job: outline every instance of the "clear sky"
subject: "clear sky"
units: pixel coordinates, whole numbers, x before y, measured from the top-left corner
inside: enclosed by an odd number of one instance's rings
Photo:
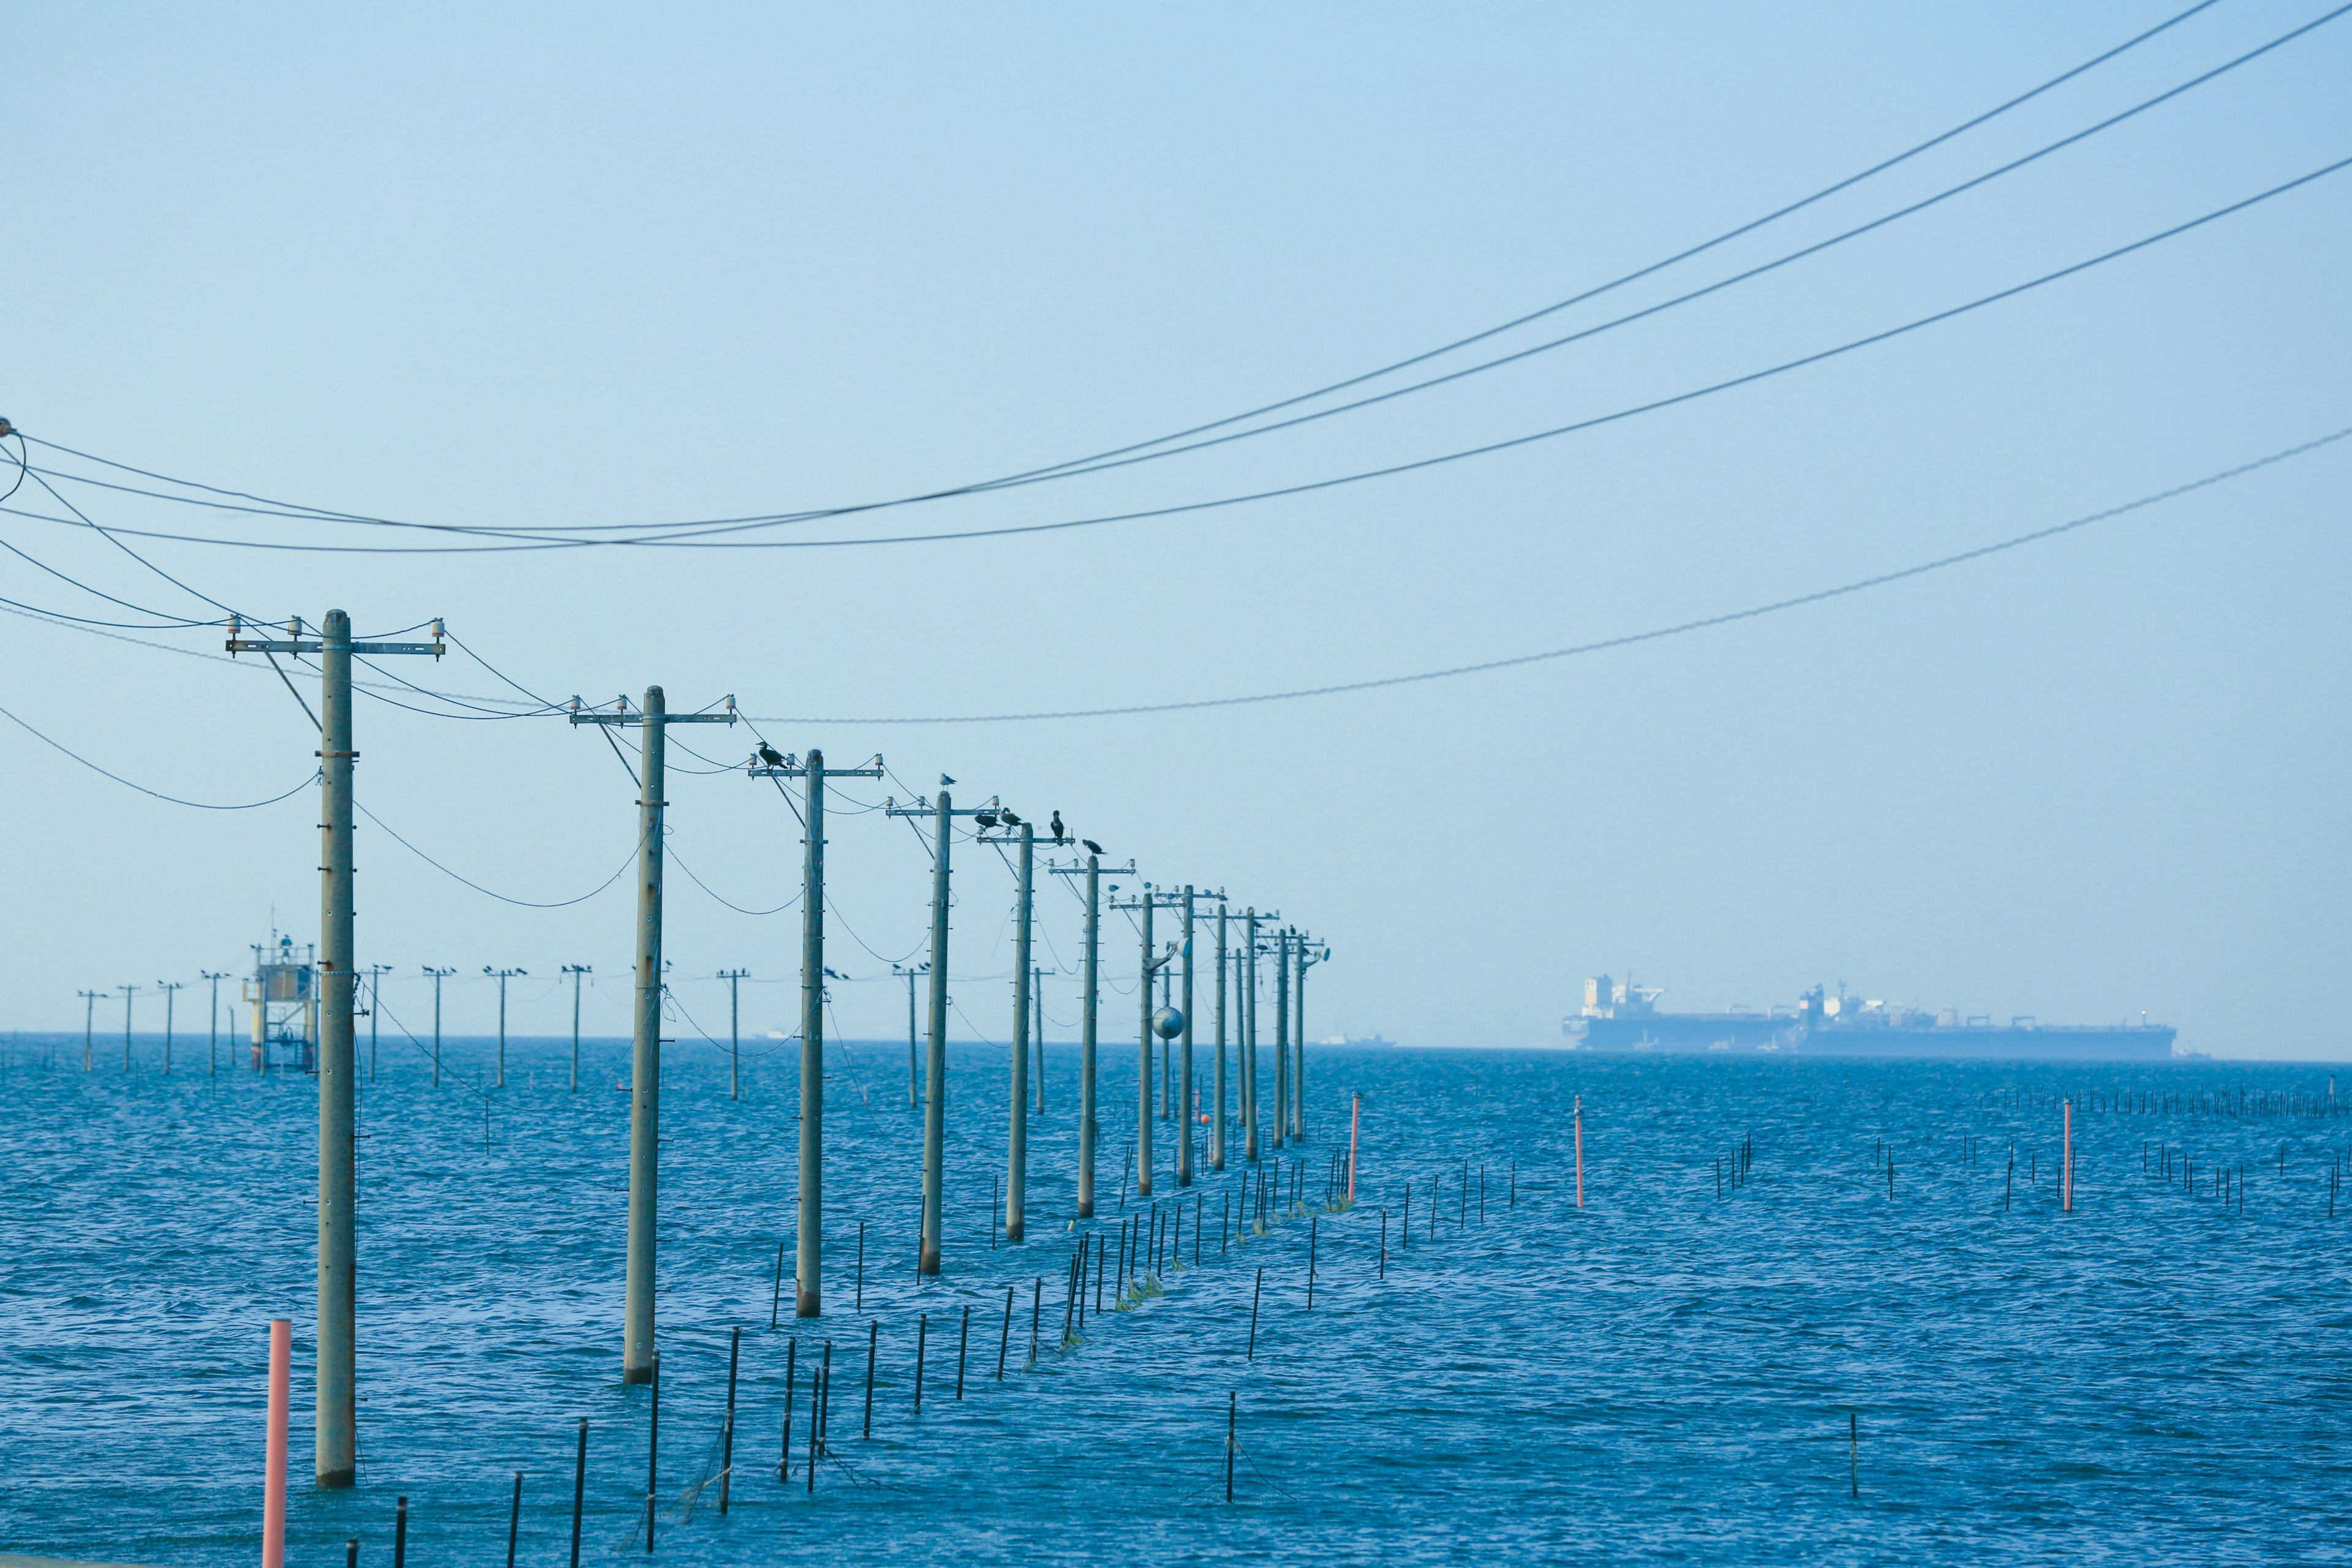
[[[1249,505],[1062,531],[917,545],[353,556],[125,540],[220,603],[385,630],[436,616],[522,686],[602,701],[658,681],[680,709],[733,693],[780,749],[886,758],[900,780],[1066,817],[1155,881],[1219,886],[1328,938],[1309,1027],[1462,1045],[1553,1042],[1588,973],[1632,972],[1683,1008],[1785,1001],[1817,981],[1916,1005],[2086,1023],[2149,1016],[2217,1055],[2346,1056],[2347,538],[2352,441],[2031,547],[1786,614],[1570,659],[1350,696],[1141,716],[957,726],[870,720],[1156,703],[1361,680],[1601,640],[1814,591],[2105,510],[2352,426],[2352,170],[2126,258],[1939,325],[1723,394],[1484,458]],[[851,504],[1033,468],[1222,417],[1437,347],[1669,256],[1963,122],[2184,8],[2141,4],[1176,7],[45,7],[11,16],[0,258],[0,412],[40,437],[171,475],[369,515],[486,527],[595,527]],[[2352,155],[2352,16],[2065,150],[1815,258],[1528,362],[1289,432],[1108,473],[754,536],[857,538],[1055,521],[1293,485],[1570,424],[1817,353],[2096,256]],[[77,992],[236,968],[276,918],[307,941],[317,924],[315,800],[207,814],[133,795],[0,722],[13,798],[0,1027],[79,1027]],[[631,850],[635,790],[600,738],[551,719],[460,723],[367,701],[360,710],[361,800],[431,856],[499,893],[552,901],[594,888]],[[279,794],[310,772],[316,735],[271,675],[0,615],[0,704],[62,743],[151,788],[224,803]],[[2325,0],[2223,0],[2091,73],[1794,216],[1483,347],[1505,353],[1660,301],[1866,222],[2083,129],[2326,13]],[[632,934],[627,883],[560,911],[512,908],[468,889],[362,826],[360,960],[398,966],[386,1000],[416,1023],[428,964],[452,965],[451,1028],[491,1026],[489,965],[517,965],[516,1028],[564,1027],[560,963],[596,966],[590,1026],[617,1033]],[[841,1026],[887,1034],[905,1007],[883,964],[922,941],[928,872],[907,826],[860,815],[831,833]],[[772,791],[720,773],[673,783],[672,847],[719,895],[759,910],[793,892],[799,830]],[[788,1026],[799,918],[736,914],[673,874],[668,946],[679,995],[706,1026],[724,1019],[718,968],[747,966],[746,1028]],[[965,854],[956,910],[958,1034],[1006,1032],[1009,878],[992,855]],[[193,510],[61,483],[100,523],[278,542],[415,544],[418,535]],[[214,613],[86,530],[6,515],[12,545],[143,609]],[[142,620],[8,556],[0,595],[78,616]],[[460,694],[508,690],[457,657],[405,677]],[[1075,903],[1047,890],[1048,956],[1075,959]],[[168,647],[218,652],[217,629],[131,633]],[[709,729],[679,739],[725,762],[751,738]],[[1050,983],[1054,1038],[1076,1013],[1067,980]],[[1110,972],[1129,983],[1133,936],[1118,923]]]

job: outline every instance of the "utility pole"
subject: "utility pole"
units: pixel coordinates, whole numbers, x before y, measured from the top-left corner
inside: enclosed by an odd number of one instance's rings
[[[917,1004],[916,982],[920,975],[929,973],[928,962],[910,964],[893,963],[891,971],[905,977],[908,984],[908,1099],[909,1109],[919,1109],[920,1102],[919,1082]]]
[[[445,628],[437,618],[431,623],[432,642],[353,642],[349,615],[331,608],[316,637],[305,637],[299,617],[289,623],[286,638],[246,638],[239,621],[232,617],[226,650],[274,656],[314,654],[320,658],[320,705],[318,717],[322,836],[318,1068],[320,1105],[314,1476],[320,1488],[341,1489],[354,1485],[356,1462],[355,1321],[356,1091],[354,1049],[355,961],[353,824],[355,742],[352,707],[352,661],[353,655],[443,657]]]
[[[84,1069],[86,1073],[93,1069],[93,1026],[95,1001],[102,996],[105,993],[83,990],[77,993],[86,1003],[85,1037],[85,1054]]]
[[[1145,882],[1141,893],[1125,903],[1113,902],[1113,909],[1138,910],[1140,948],[1139,973],[1139,1042],[1136,1156],[1139,1198],[1152,1195],[1153,1046],[1157,1037],[1152,993],[1153,980],[1175,959],[1174,942],[1165,955],[1153,959],[1153,911],[1155,907],[1181,908],[1181,899],[1175,895],[1154,893],[1152,883]]]
[[[667,728],[672,723],[734,722],[737,716],[731,694],[721,710],[669,716],[661,687],[648,686],[640,710],[630,711],[625,696],[616,700],[612,711],[585,710],[575,695],[568,716],[571,723],[641,729],[640,830],[634,1008],[630,1159],[626,1227],[623,1383],[651,1383],[655,1374],[655,1266],[658,1159],[662,907],[663,826]]]
[[[367,1013],[371,1026],[368,1079],[372,1084],[376,1079],[379,1026],[381,975],[392,969],[390,965],[373,963],[369,966],[370,984]]]
[[[751,776],[770,778],[782,795],[783,777],[804,780],[802,968],[802,995],[795,1294],[797,1318],[821,1317],[822,1232],[823,1026],[824,983],[827,973],[824,960],[824,818],[825,781],[829,774],[820,750],[811,749],[803,763],[791,757],[780,758],[764,742],[748,771]],[[881,777],[884,761],[878,753],[866,768],[831,771],[830,776]]]
[[[719,971],[717,976],[730,984],[730,1100],[740,1100],[740,980],[748,975],[748,970],[739,969]]]
[[[131,1070],[132,1063],[132,1002],[136,990],[140,988],[134,984],[125,984],[115,987],[124,994],[125,1006],[124,1053],[123,1070],[127,1076]]]
[[[584,964],[563,964],[561,971],[572,977],[574,990],[572,1016],[570,1092],[578,1092],[581,1023],[581,979],[592,972],[592,966]]]
[[[1305,995],[1306,975],[1308,969],[1329,959],[1328,944],[1318,953],[1311,951],[1311,941],[1304,931],[1297,933],[1292,1034],[1295,1062],[1294,1126],[1298,1139],[1303,1142],[1306,1137],[1305,1100],[1306,1095],[1306,1048]]]
[[[1001,846],[1006,838],[986,837],[991,829],[1017,827],[1013,1029],[1010,1059],[1008,1146],[1004,1206],[1004,1235],[1008,1245],[1020,1243],[1025,1237],[1025,1184],[1030,1024],[1032,1012],[1034,885],[1035,826],[1000,809],[993,814],[984,810],[976,816],[980,842]],[[1047,840],[1058,846],[1065,839]]]
[[[499,995],[497,1065],[496,1071],[496,1087],[503,1089],[507,1027],[507,984],[509,977],[527,974],[527,971],[520,969],[495,969],[486,964],[482,973],[497,978]]]
[[[936,803],[919,800],[913,807],[898,808],[893,800],[886,801],[886,815],[896,816],[930,816],[933,819],[933,871],[922,1182],[921,1235],[919,1252],[919,1273],[933,1277],[940,1272],[941,1216],[943,1205],[944,1125],[947,1068],[946,1047],[948,998],[949,898],[950,883],[950,844],[955,816],[996,817],[996,804],[959,811],[952,807],[947,786],[952,782],[944,773]]]
[[[226,972],[211,972],[200,970],[200,976],[209,982],[211,990],[208,1043],[208,1075],[216,1076],[217,1070],[216,1052],[217,1045],[218,982],[226,976]]]
[[[1083,839],[1090,853],[1083,865],[1052,866],[1053,874],[1086,877],[1083,986],[1081,1004],[1078,1218],[1092,1218],[1095,1213],[1095,1159],[1098,1129],[1097,1123],[1097,1058],[1099,988],[1101,883],[1100,849]],[[1114,874],[1134,874],[1132,859],[1123,870],[1114,868]]]
[[[157,982],[154,987],[163,992],[166,997],[166,1026],[163,1048],[163,1070],[165,1077],[171,1073],[173,1036],[175,992],[184,987],[184,983],[173,982]]]
[[[1181,1126],[1176,1179],[1180,1187],[1189,1186],[1192,1180],[1194,1064],[1193,984],[1194,980],[1195,889],[1188,883],[1181,895],[1182,923],[1181,985],[1179,1009],[1181,1016],[1181,1083],[1178,1095],[1178,1116]]]
[[[423,973],[434,981],[434,1009],[433,1041],[431,1055],[433,1087],[437,1088],[440,1079],[441,1059],[442,988],[444,979],[456,972],[453,967],[423,966]]]
[[[1227,909],[1221,896],[1217,916],[1217,964],[1215,992],[1215,1037],[1214,1108],[1210,1152],[1213,1171],[1223,1172],[1226,1162],[1226,1116],[1227,1096],[1226,1056],[1227,1037]]]
[[[1256,968],[1259,944],[1256,933],[1260,920],[1280,920],[1279,910],[1261,915],[1253,907],[1244,912],[1244,942],[1236,956],[1241,970],[1242,994],[1240,1000],[1240,1043],[1238,1050],[1242,1074],[1242,1110],[1244,1124],[1245,1157],[1254,1163],[1259,1160],[1262,1152],[1256,1054],[1257,1033],[1256,1005],[1258,992]]]

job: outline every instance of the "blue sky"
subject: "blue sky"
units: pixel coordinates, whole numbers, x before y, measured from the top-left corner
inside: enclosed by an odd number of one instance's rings
[[[1551,1040],[1588,973],[1632,971],[1682,1007],[1778,1002],[1819,981],[1924,1005],[2079,1022],[2155,1016],[2216,1054],[2345,1055],[2335,980],[2347,932],[2343,512],[2352,442],[2031,548],[1787,615],[1545,666],[1313,701],[1036,724],[884,725],[864,720],[1175,701],[1370,679],[1602,639],[1810,592],[2103,510],[2352,425],[2351,170],[2140,254],[1839,360],[1589,432],[1384,480],[1160,521],[918,546],[359,557],[142,543],[153,564],[215,599],[277,617],[346,606],[364,630],[439,616],[509,677],[558,697],[666,687],[675,707],[738,695],[771,738],[1066,818],[1157,881],[1221,886],[1328,937],[1311,1026],[1456,1045]],[[851,503],[1033,468],[1213,419],[1422,352],[1677,251],[1951,127],[2181,8],[2178,5],[1022,8],[74,8],[12,20],[0,411],[37,436],[172,475],[374,515],[491,526],[594,526]],[[1570,423],[1815,353],[2126,244],[2352,154],[2352,16],[2092,139],[1871,236],[1683,308],[1458,384],[1217,451],[845,525],[840,535],[1017,526],[1295,484]],[[132,795],[4,726],[20,814],[1,974],[15,1027],[79,1026],[78,990],[235,967],[271,920],[307,934],[317,919],[313,804],[202,815]],[[603,880],[632,846],[634,790],[598,739],[550,720],[462,723],[365,704],[361,799],[438,860],[518,899],[569,899]],[[198,799],[251,800],[297,784],[316,744],[282,686],[258,672],[0,616],[8,710],[128,778]],[[1551,321],[1573,331],[1810,244],[2042,146],[2325,14],[2327,6],[2225,0],[2055,92],[1786,221]],[[490,1026],[488,964],[519,965],[518,1027],[561,1026],[560,963],[626,970],[625,889],[557,912],[501,905],[362,832],[361,948],[424,1005],[420,964],[453,964],[452,1027]],[[793,891],[798,830],[774,797],[723,773],[678,781],[672,845],[723,896],[764,910]],[[843,921],[885,959],[920,942],[929,879],[912,835],[877,814],[839,820],[830,852]],[[719,967],[794,973],[797,916],[744,917],[674,879],[669,942],[681,994],[711,1017]],[[956,916],[958,1006],[977,1031],[1005,1028],[1008,879],[967,855]],[[85,531],[7,516],[10,542],[106,593],[194,617],[204,606]],[[66,487],[100,523],[296,542],[354,536]],[[843,1026],[888,1033],[904,997],[838,929]],[[104,619],[104,605],[11,557],[0,595]],[[783,1026],[790,985],[747,990],[747,1026]],[[495,695],[495,678],[457,658],[426,683]],[[1047,940],[1074,957],[1075,906],[1051,893]],[[213,651],[217,631],[144,637]],[[691,737],[723,761],[750,741]]]

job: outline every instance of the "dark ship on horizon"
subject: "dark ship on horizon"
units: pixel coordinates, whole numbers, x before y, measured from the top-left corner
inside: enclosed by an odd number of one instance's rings
[[[1609,1052],[1709,1053],[1780,1053],[1799,1056],[2155,1061],[2175,1057],[2176,1029],[2147,1023],[2104,1026],[2042,1025],[2032,1016],[2018,1016],[2000,1025],[1988,1016],[1963,1016],[1952,1007],[1931,1012],[1849,994],[1842,982],[1833,996],[1817,984],[1792,1005],[1708,1014],[1661,1013],[1654,1005],[1664,990],[1613,981],[1606,974],[1588,979],[1583,1007],[1561,1023],[1572,1048]]]

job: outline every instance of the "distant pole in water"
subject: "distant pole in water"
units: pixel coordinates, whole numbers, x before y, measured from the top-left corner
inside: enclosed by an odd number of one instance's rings
[[[592,972],[592,966],[583,964],[563,964],[561,973],[570,975],[572,981],[573,994],[570,1092],[578,1093],[579,1077],[581,1025],[581,978]],[[371,1079],[373,1075],[373,1064],[375,1026],[372,1013],[371,1036]]]
[[[1083,866],[1052,867],[1055,875],[1085,875],[1085,913],[1080,1007],[1080,1067],[1077,1192],[1077,1218],[1092,1218],[1096,1211],[1095,1163],[1097,1142],[1097,1054],[1099,992],[1101,867],[1099,854],[1090,853]]]
[[[1034,826],[1025,821],[1020,825],[1015,919],[1014,987],[1014,1027],[1010,1054],[1008,1148],[1004,1205],[1004,1239],[1009,1246],[1024,1241],[1025,1233],[1025,1182],[1030,1052]]]
[[[971,1317],[971,1307],[967,1303],[962,1310],[959,1349],[958,1368],[955,1398],[960,1401],[964,1397],[965,1373]]]
[[[877,1360],[878,1355],[878,1320],[869,1321],[869,1349],[868,1366],[866,1379],[863,1439],[870,1439]]]
[[[1215,1005],[1214,1112],[1210,1137],[1210,1161],[1213,1171],[1223,1172],[1226,1161],[1227,1076],[1226,1056],[1227,1037],[1227,910],[1222,898],[1217,914]]]
[[[941,1223],[943,1205],[948,1007],[949,923],[953,811],[948,790],[942,786],[937,797],[933,835],[934,869],[929,983],[929,1024],[926,1050],[926,1103],[924,1109],[922,1182],[922,1224],[919,1272],[932,1277],[940,1274]]]
[[[2074,1179],[2071,1131],[2071,1100],[2064,1101],[2064,1121],[2062,1211],[2071,1213]]]
[[[1291,934],[1287,927],[1276,933],[1276,988],[1275,1004],[1276,1015],[1274,1136],[1271,1146],[1279,1150],[1293,1135],[1289,1072]]]
[[[1580,1096],[1574,1102],[1576,1178],[1577,1205],[1580,1210],[1584,1206],[1584,1190]]]
[[[404,1568],[404,1561],[405,1540],[407,1530],[408,1499],[404,1494],[396,1498],[395,1531],[394,1549],[394,1568]]]
[[[523,1479],[523,1471],[514,1471],[510,1504],[509,1532],[506,1560],[507,1568],[515,1568],[519,1535],[520,1515]]]
[[[1360,1121],[1360,1093],[1351,1096],[1350,1138],[1347,1171],[1347,1200],[1351,1209],[1355,1202],[1356,1189],[1357,1160]]]
[[[1256,1036],[1256,997],[1257,915],[1253,905],[1244,915],[1244,941],[1237,958],[1241,979],[1240,1026],[1237,1057],[1241,1073],[1241,1114],[1244,1124],[1245,1159],[1254,1163],[1260,1159],[1261,1148],[1257,1098],[1258,1088],[1255,1054]]]
[[[740,1099],[740,981],[748,975],[748,970],[738,968],[718,972],[718,977],[728,982],[730,988],[730,1100]]]
[[[1009,1331],[1013,1305],[1014,1287],[1007,1286],[996,1377],[1001,1381],[1004,1374],[1009,1342]]]

